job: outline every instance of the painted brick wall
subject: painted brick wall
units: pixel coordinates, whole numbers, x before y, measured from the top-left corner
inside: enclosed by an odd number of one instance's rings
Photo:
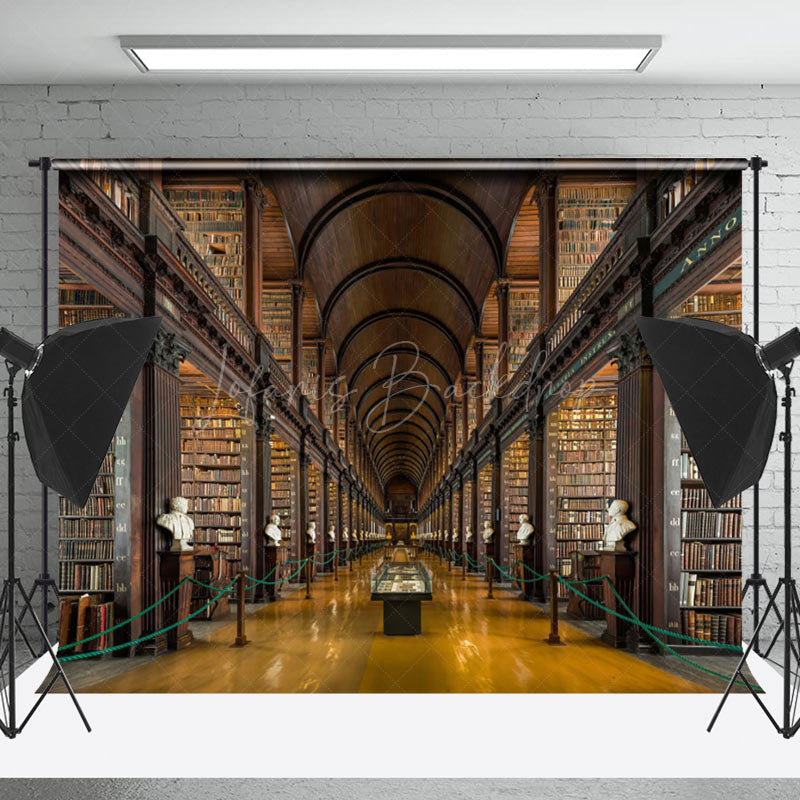
[[[39,177],[26,161],[44,154],[57,157],[562,157],[745,157],[758,153],[770,161],[762,179],[762,338],[767,339],[790,325],[800,324],[800,86],[626,86],[532,85],[491,82],[479,84],[397,84],[255,85],[0,86],[0,323],[35,341],[39,336]],[[38,574],[39,491],[23,448],[18,461],[18,559],[26,585]],[[781,458],[776,448],[762,483],[763,569],[771,580],[781,566],[780,537],[782,490]],[[749,177],[745,176],[745,243],[750,241],[752,203]],[[746,539],[743,553],[745,575],[750,573],[751,555]],[[745,320],[751,318],[749,289],[745,290]],[[51,245],[54,258],[56,220],[53,216]],[[0,566],[6,558],[4,543],[0,545]],[[5,514],[5,492],[1,493],[0,513]],[[746,282],[749,256],[745,251]]]

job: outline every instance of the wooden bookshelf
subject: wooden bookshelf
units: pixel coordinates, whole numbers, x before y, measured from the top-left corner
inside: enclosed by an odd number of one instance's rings
[[[484,523],[489,520],[494,531],[494,540],[497,544],[500,540],[503,533],[497,529],[497,524],[494,518],[492,502],[492,463],[488,461],[478,471],[478,490],[477,494],[478,510],[478,530],[474,532],[478,543],[478,561],[485,556],[485,548],[483,538]]]
[[[233,301],[242,309],[244,300],[244,196],[241,189],[210,188],[166,188],[164,193],[176,213],[184,222],[186,235],[196,251],[203,259],[218,279]]]
[[[510,556],[518,550],[516,535],[519,525],[519,514],[529,514],[528,496],[529,484],[529,434],[525,433],[509,445],[502,455],[503,497],[502,503],[504,524],[502,534],[506,542],[504,552],[509,553],[509,566],[517,559]],[[507,571],[521,578],[522,565]]]
[[[686,170],[682,173],[677,175],[665,184],[658,199],[657,219],[659,224],[665,221],[688,196],[692,190],[702,179],[712,165],[709,160],[699,160],[696,167]]]
[[[309,399],[309,402],[316,403],[317,395],[317,383],[319,371],[317,346],[303,347],[302,393]]]
[[[272,347],[273,355],[283,369],[287,376],[291,377],[291,366],[292,304],[291,290],[277,290],[264,288],[262,295],[262,331]]]
[[[635,184],[631,182],[560,182],[557,191],[558,251],[557,262],[557,310],[563,306],[612,237],[615,222],[635,192]]]
[[[140,206],[139,189],[133,178],[128,176],[125,172],[117,170],[110,170],[100,166],[98,162],[85,162],[84,169],[90,177],[101,189],[132,223],[138,226]]]
[[[189,513],[195,524],[195,554],[205,556],[214,555],[216,562],[215,577],[224,582],[229,581],[238,570],[242,544],[242,522],[245,510],[242,503],[243,440],[247,434],[240,410],[235,402],[227,398],[204,393],[182,392],[180,398],[181,428],[181,494],[189,501]]]
[[[492,402],[497,393],[499,378],[498,347],[494,344],[484,344],[483,367],[483,397],[484,414],[488,414],[490,410]]]
[[[297,476],[298,460],[296,452],[285,442],[274,434],[270,436],[271,458],[271,485],[272,507],[270,515],[276,514],[280,515],[280,525],[282,536],[282,543],[288,547],[291,559],[298,559],[300,538],[297,532],[298,507],[297,502]]]
[[[125,428],[130,425],[130,414],[126,410],[117,432],[110,445],[86,505],[82,509],[63,497],[59,497],[58,545],[60,609],[59,641],[62,645],[100,633],[114,625],[115,610],[125,616],[126,603],[115,609],[117,585],[115,573],[118,536],[129,537],[129,508],[127,503],[118,501],[116,486],[118,477],[124,486],[129,486],[129,466],[126,456],[129,443]],[[68,268],[61,266],[59,270],[59,328],[85,321],[124,316],[106,297]],[[104,648],[113,643],[113,634],[108,634],[78,647],[74,652],[88,652]],[[124,195],[121,182],[110,183],[110,174],[95,173],[93,179],[107,181],[100,187],[111,192],[122,202]],[[115,457],[118,446],[124,451],[120,461]]]
[[[572,571],[572,552],[596,551],[602,544],[608,499],[613,498],[615,490],[617,398],[615,390],[610,387],[595,390],[586,395],[568,397],[548,416],[546,437],[549,496],[555,546],[555,564],[561,575],[568,576]],[[559,585],[559,597],[567,597],[567,590]]]
[[[508,352],[509,370],[512,374],[521,365],[525,358],[528,346],[538,331],[539,325],[539,294],[538,289],[518,289],[512,286],[509,295],[509,339]]]
[[[679,558],[673,555],[667,568],[677,579],[678,599],[671,606],[670,626],[689,636],[706,641],[740,645],[742,635],[741,592],[742,498],[737,496],[718,509],[713,507],[692,454],[671,407],[667,402],[665,425],[667,448],[665,478],[665,494],[680,488],[679,524],[665,526],[680,537]],[[741,328],[741,265],[738,259],[704,287],[680,304],[670,316],[706,319]],[[677,647],[704,647],[676,640]],[[671,546],[670,553],[678,550]]]

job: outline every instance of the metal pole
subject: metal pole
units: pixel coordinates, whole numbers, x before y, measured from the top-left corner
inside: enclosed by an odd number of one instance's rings
[[[793,586],[791,548],[792,548],[791,535],[791,443],[792,439],[791,428],[791,420],[792,390],[790,381],[791,363],[782,371],[785,383],[784,409],[785,413],[784,444],[784,619],[783,706],[783,736],[788,739],[792,737],[791,726],[792,695],[791,686],[792,671],[791,652],[791,634]]]
[[[7,440],[8,446],[8,498],[7,502],[8,522],[8,559],[7,610],[9,675],[8,694],[8,738],[15,738],[17,732],[16,725],[16,650],[15,646],[16,632],[16,614],[15,601],[16,587],[15,564],[15,445],[17,438],[14,422],[14,411],[16,404],[14,392],[14,380],[19,369],[7,361],[8,377],[8,385],[5,391],[7,402],[8,426]]]

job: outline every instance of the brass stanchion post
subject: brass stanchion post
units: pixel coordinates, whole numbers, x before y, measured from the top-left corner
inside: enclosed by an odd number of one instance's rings
[[[547,642],[549,645],[562,645],[564,644],[560,639],[558,627],[559,623],[558,612],[558,577],[555,570],[550,570],[549,574],[550,578],[550,609],[551,627]]]
[[[245,631],[245,582],[248,571],[246,568],[240,570],[237,577],[237,632],[234,645],[238,647],[245,646],[248,642]]]

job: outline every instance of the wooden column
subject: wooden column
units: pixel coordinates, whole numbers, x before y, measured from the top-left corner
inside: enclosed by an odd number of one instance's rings
[[[255,471],[256,479],[254,547],[253,570],[252,575],[257,579],[263,579],[266,574],[264,543],[264,531],[271,514],[272,503],[271,492],[272,485],[271,476],[271,454],[270,437],[272,430],[272,424],[269,418],[269,409],[260,401],[257,405],[258,412],[255,427]],[[253,600],[264,599],[266,586],[258,583],[253,590]]]
[[[462,376],[462,421],[462,433],[463,447],[466,448],[467,442],[469,435],[469,391],[468,380],[466,376]]]
[[[142,439],[141,498],[141,530],[129,533],[140,537],[139,564],[117,562],[117,578],[127,565],[130,570],[131,584],[135,576],[141,588],[138,610],[133,604],[122,620],[139,610],[159,600],[161,587],[159,551],[167,548],[165,534],[156,526],[156,518],[169,510],[169,499],[181,494],[180,411],[180,384],[178,373],[180,363],[188,354],[188,350],[174,334],[165,332],[162,327],[158,332],[142,372],[141,385],[143,404],[141,432]],[[141,617],[141,629],[137,635],[135,622],[131,627],[132,638],[151,633],[163,627],[161,605]],[[136,652],[156,654],[167,648],[166,634],[162,634],[139,645]],[[145,314],[153,312],[146,305]],[[134,576],[134,569],[140,574]]]
[[[323,557],[319,560],[324,562],[325,558],[329,555],[333,547],[328,536],[330,508],[329,469],[327,455],[323,461],[322,479],[323,483],[322,496],[322,510],[321,515],[322,523],[319,527],[318,538],[319,545],[318,550]],[[329,571],[329,567],[327,565],[320,568],[320,570]]]
[[[292,291],[292,351],[291,355],[292,377],[292,382],[295,387],[299,387],[303,379],[303,343],[302,336],[303,328],[302,321],[303,311],[304,289],[301,281],[295,281],[291,283]]]
[[[501,278],[497,283],[498,325],[498,396],[502,396],[509,378],[509,302],[510,280]]]
[[[557,282],[557,258],[558,236],[556,194],[557,182],[555,176],[544,176],[538,181],[535,198],[538,208],[539,223],[540,307],[540,327],[543,331],[550,323],[556,314]]]
[[[641,338],[638,333],[620,335],[620,348],[617,360],[619,373],[616,466],[616,496],[629,504],[628,517],[639,526],[630,543],[637,552],[634,592],[634,610],[644,622],[666,628],[662,603],[657,604],[659,615],[655,614],[654,595],[663,595],[664,563],[665,555],[661,514],[662,505],[663,475],[654,467],[663,460],[663,420],[659,426],[654,418],[654,370]]]
[[[484,392],[483,375],[484,365],[483,360],[484,356],[483,347],[483,342],[476,341],[474,345],[476,365],[475,398],[476,406],[476,426],[481,424],[484,414]]]
[[[340,444],[339,428],[340,424],[340,404],[338,399],[332,399],[333,405],[332,423],[333,427],[333,441],[338,448]],[[337,376],[334,376],[334,380],[332,386],[338,386]]]
[[[503,479],[499,437],[495,435],[493,444],[492,467],[492,526],[494,530],[494,559],[501,566],[506,566],[507,546],[502,531],[503,520],[502,515]]]
[[[317,387],[317,406],[316,410],[318,419],[323,426],[325,425],[325,406],[326,402],[325,391],[325,359],[326,345],[324,340],[317,343],[318,380]]]
[[[254,178],[249,178],[244,181],[244,307],[246,315],[256,329],[260,331],[262,324],[262,290],[263,284],[262,217],[266,201],[266,194],[260,181]]]
[[[306,450],[305,435],[301,439],[300,450],[298,458],[297,489],[297,503],[298,509],[297,530],[298,536],[297,559],[305,558],[306,550],[306,532],[309,522],[308,505],[308,469],[311,462]],[[299,579],[303,579],[302,574]]]
[[[545,531],[545,498],[544,423],[540,414],[536,413],[528,422],[529,441],[528,464],[528,508],[531,522],[534,527],[534,569],[541,574],[548,572],[548,564]],[[533,585],[533,597],[544,601],[546,587],[544,581],[539,581]]]
[[[478,474],[477,459],[471,456],[471,469],[472,473],[471,492],[471,516],[470,523],[473,532],[473,536],[470,548],[470,556],[473,562],[478,562],[478,557],[479,539],[480,535],[478,501],[479,496],[478,487]]]
[[[451,463],[455,462],[457,451],[457,433],[456,406],[454,402],[451,406],[452,423],[451,424]]]

